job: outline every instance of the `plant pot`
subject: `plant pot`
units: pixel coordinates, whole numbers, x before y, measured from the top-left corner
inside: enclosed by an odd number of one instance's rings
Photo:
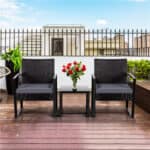
[[[12,72],[7,76],[6,77],[6,83],[7,93],[10,95],[14,94],[13,93],[13,84],[12,79],[18,72],[19,71],[15,72],[14,73],[13,64],[13,63],[9,61],[6,61],[6,68],[7,66],[10,70]],[[18,80],[15,84],[17,85],[18,84]]]

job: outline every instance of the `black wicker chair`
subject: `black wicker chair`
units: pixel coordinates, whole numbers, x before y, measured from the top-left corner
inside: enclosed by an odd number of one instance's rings
[[[22,73],[19,73],[13,77],[14,86],[13,90],[14,94],[14,107],[15,119],[18,115],[17,108],[17,102],[19,99],[20,103],[21,109],[20,113],[21,112],[23,111],[23,101],[26,100],[36,100],[34,101],[41,100],[53,100],[53,115],[56,116],[57,112],[57,77],[54,72],[54,59],[23,59],[22,64]],[[19,84],[15,84],[18,79],[19,79]]]
[[[127,60],[125,59],[95,59],[94,62],[94,74],[92,77],[92,105],[91,103],[92,111],[92,116],[95,117],[96,113],[96,102],[97,100],[101,101],[112,100],[122,100],[126,101],[126,108],[129,115],[133,118],[134,118],[134,113],[135,95],[135,91],[136,79],[131,73],[127,73],[128,68],[127,67]],[[131,113],[129,113],[128,108],[128,102],[130,99],[132,103],[131,108]]]

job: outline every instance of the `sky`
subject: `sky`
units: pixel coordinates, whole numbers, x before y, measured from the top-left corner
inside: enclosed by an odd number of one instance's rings
[[[112,29],[150,29],[150,0],[0,0],[0,28],[40,28],[45,25],[54,24],[79,24],[85,26],[86,28],[107,29],[105,28]]]

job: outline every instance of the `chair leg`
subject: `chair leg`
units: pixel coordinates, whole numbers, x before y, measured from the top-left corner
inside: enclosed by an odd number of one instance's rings
[[[17,110],[17,100],[15,94],[14,96],[14,117],[17,118],[17,113],[18,115]]]
[[[58,115],[58,103],[57,99],[57,95],[56,93],[55,105],[55,113],[57,117]]]
[[[125,101],[126,105],[125,103],[126,107],[126,111],[129,116],[129,113],[128,106],[129,102],[127,98]]]
[[[60,91],[59,96],[59,116],[62,116],[63,112],[63,101],[62,97],[63,99],[63,95]]]
[[[94,117],[96,116],[96,105],[95,107],[96,103],[95,96],[92,95],[92,99],[91,103],[92,109],[92,115],[91,113],[92,117]]]
[[[126,100],[126,108],[128,111],[128,100]]]
[[[20,102],[21,114],[23,111],[23,99],[21,99]]]
[[[56,117],[57,115],[57,96],[55,96],[53,100],[53,116]]]
[[[132,99],[132,108],[131,113],[131,117],[134,118],[135,106],[135,99]]]

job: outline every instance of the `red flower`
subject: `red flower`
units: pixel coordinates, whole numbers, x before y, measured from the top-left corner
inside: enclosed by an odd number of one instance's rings
[[[86,71],[86,66],[84,64],[82,67],[82,71]]]
[[[74,61],[73,64],[76,65],[77,65],[77,61]]]
[[[66,72],[66,69],[64,68],[63,67],[62,72]]]
[[[71,71],[70,69],[68,72],[69,75],[72,75],[73,73],[72,69]]]
[[[70,69],[70,65],[66,65],[68,66],[65,68]]]
[[[68,63],[66,67],[67,69],[71,69],[69,68],[71,67],[72,63]]]
[[[71,66],[72,64],[73,63],[68,63],[67,66]]]
[[[77,61],[72,62],[74,63],[68,63],[67,65],[63,65],[62,68],[62,72],[66,72],[67,77],[68,76],[70,76],[75,73],[73,72],[76,72],[79,77],[82,75],[84,74],[79,75],[81,74],[78,74],[81,70],[82,72],[86,71],[86,67],[83,63],[83,66],[81,62],[78,63]]]
[[[78,73],[79,69],[78,66],[77,68],[76,66],[75,71],[77,71]]]

